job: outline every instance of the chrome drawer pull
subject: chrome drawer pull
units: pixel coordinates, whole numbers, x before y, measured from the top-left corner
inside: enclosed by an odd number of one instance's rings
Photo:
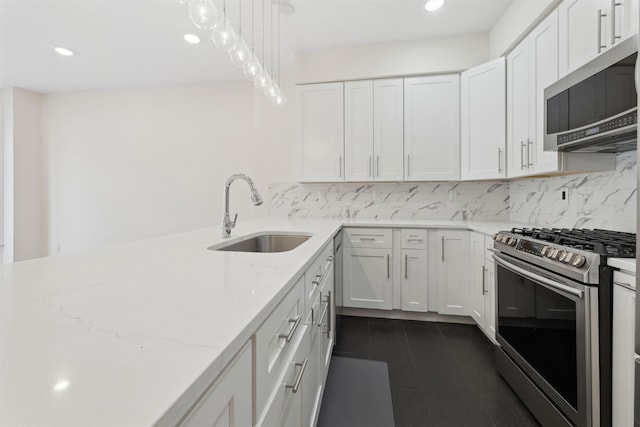
[[[406,240],[408,241],[406,242],[421,242],[425,240],[421,238],[410,238]]]
[[[327,328],[326,332],[327,334],[327,338],[330,338],[331,331],[332,327],[332,323],[331,321],[332,317],[331,310],[331,291],[328,291],[327,299],[326,304],[327,302],[327,309],[329,313],[329,316],[327,322]]]
[[[321,295],[321,300],[322,302],[326,302],[326,306],[325,306],[320,318],[317,324],[317,326],[321,327],[324,321],[330,306],[330,301],[328,296],[326,297],[327,299],[328,300],[324,301]]]
[[[321,281],[322,281],[323,277],[322,275],[316,275],[314,280],[312,282],[313,285],[316,286],[320,285]]]
[[[364,241],[375,241],[376,239],[372,237],[360,237],[359,240]]]
[[[305,370],[307,365],[308,359],[305,359],[303,363],[296,362],[295,365],[297,367],[301,367],[301,368],[295,380],[293,385],[286,384],[287,389],[291,388],[293,393],[297,393]]]
[[[289,319],[289,323],[293,323],[293,325],[287,334],[279,334],[279,338],[284,338],[287,343],[290,342],[296,331],[302,319],[301,316],[297,315],[295,319]]]

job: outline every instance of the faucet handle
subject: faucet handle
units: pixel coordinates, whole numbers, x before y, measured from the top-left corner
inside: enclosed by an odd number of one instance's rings
[[[232,222],[231,226],[234,227],[235,227],[238,215],[237,213],[236,213]]]

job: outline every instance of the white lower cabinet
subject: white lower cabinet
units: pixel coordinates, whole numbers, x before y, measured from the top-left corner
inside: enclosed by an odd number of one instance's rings
[[[391,253],[391,249],[352,248],[348,247],[344,251],[344,286],[343,295],[345,307],[381,309],[390,310],[392,306]]]
[[[287,360],[286,368],[278,379],[275,390],[271,395],[264,413],[256,425],[263,427],[299,427],[304,426],[303,411],[303,393],[310,378],[306,376],[309,365],[310,335],[305,324],[300,335],[294,344],[295,351]]]
[[[492,239],[488,236],[475,232],[470,232],[470,250],[469,254],[470,258],[471,294],[471,316],[482,331],[493,341],[495,340],[495,292],[494,273],[495,269],[491,254],[488,250],[492,247]]]
[[[224,427],[247,427],[252,425],[252,347],[249,341],[208,391],[204,394],[180,424],[181,427],[199,427],[203,426]]]
[[[402,287],[401,306],[403,311],[417,311],[424,312],[428,311],[427,304],[428,291],[427,284],[427,275],[428,271],[427,262],[427,251],[416,249],[402,249],[401,258],[403,263],[402,274]]]
[[[438,250],[435,256],[436,276],[437,280],[438,310],[439,314],[471,316],[469,270],[468,266],[469,258],[469,231],[454,231],[442,230],[436,232],[436,242]]]
[[[632,426],[634,421],[634,335],[636,295],[634,290],[623,285],[635,284],[635,277],[619,272],[614,272],[613,310],[612,377],[612,411],[613,415],[612,426]]]

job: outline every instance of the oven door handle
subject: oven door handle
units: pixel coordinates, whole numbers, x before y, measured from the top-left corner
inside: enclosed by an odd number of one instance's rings
[[[494,254],[493,257],[495,262],[523,276],[551,287],[565,292],[582,299],[585,293],[582,290],[576,289],[559,282],[540,275],[520,267],[509,262]]]

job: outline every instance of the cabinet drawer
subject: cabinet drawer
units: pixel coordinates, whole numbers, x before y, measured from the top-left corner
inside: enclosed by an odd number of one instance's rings
[[[248,343],[217,380],[203,395],[194,407],[180,424],[180,427],[197,427],[205,425],[226,426],[230,427],[235,425],[250,426],[252,422],[250,409],[252,402],[252,372],[251,367],[252,345]]]
[[[619,271],[614,271],[613,278],[614,284],[615,284],[634,290],[636,289],[636,280],[635,276]]]
[[[255,337],[256,349],[256,413],[260,415],[268,397],[276,385],[276,381],[286,367],[287,360],[293,350],[291,345],[296,342],[298,337],[304,330],[304,313],[303,280],[302,277],[294,287],[273,311],[258,330]]]
[[[309,370],[310,344],[310,334],[305,325],[302,329],[303,334],[295,340],[294,352],[287,359],[285,368],[280,376],[268,398],[266,407],[257,421],[257,427],[302,426],[302,407],[303,391],[307,381],[311,378]]]
[[[401,244],[402,249],[427,249],[427,230],[413,229],[401,229]]]
[[[334,262],[333,249],[333,244],[329,243],[324,248],[305,273],[305,284],[304,289],[306,313],[310,310],[313,302],[319,291],[329,274],[333,274],[333,266]]]
[[[392,245],[392,229],[374,228],[348,228],[344,230],[345,243],[347,247],[360,248],[380,248],[391,249]]]

